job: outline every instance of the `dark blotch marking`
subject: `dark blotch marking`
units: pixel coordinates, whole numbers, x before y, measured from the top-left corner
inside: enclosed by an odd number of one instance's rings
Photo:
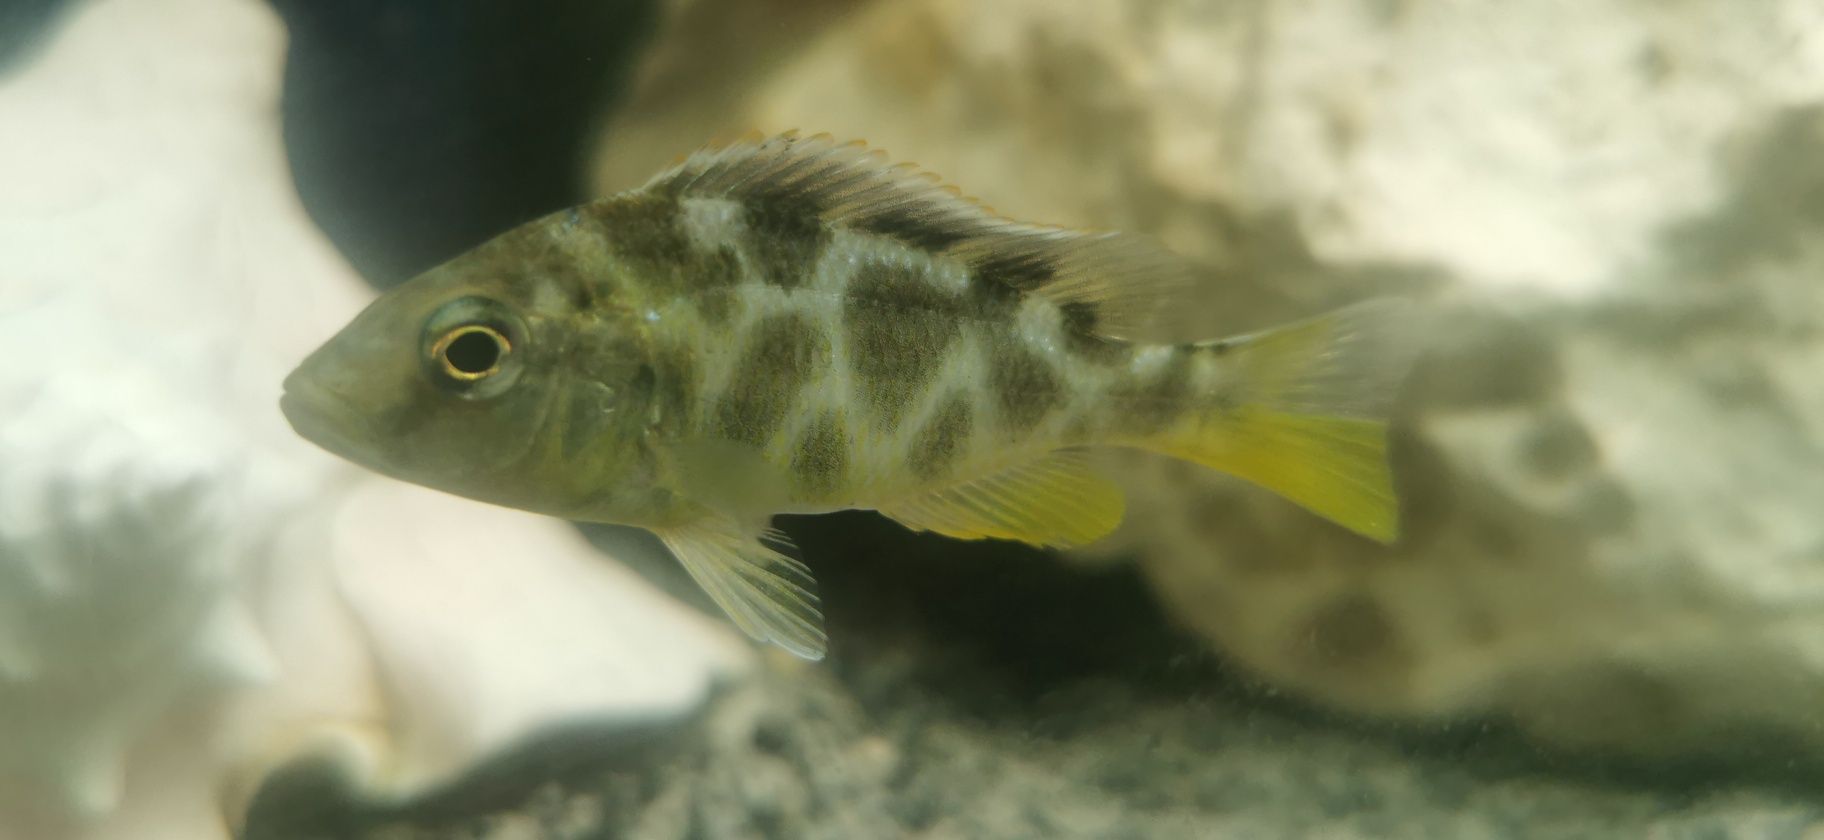
[[[913,268],[884,262],[873,262],[860,267],[851,281],[843,311],[843,324],[848,333],[852,367],[866,391],[863,396],[881,427],[890,428],[897,424],[912,401],[922,394],[936,374],[952,341],[959,335],[965,304],[958,298],[934,286]]]
[[[1074,301],[1059,305],[1062,318],[1062,332],[1067,348],[1075,355],[1094,362],[1107,363],[1121,360],[1126,357],[1129,344],[1103,335],[1098,332],[1099,316],[1096,305],[1090,302]]]
[[[1098,325],[1099,317],[1096,307],[1093,303],[1077,301],[1059,305],[1064,328],[1068,332],[1094,334]]]
[[[792,459],[791,467],[802,497],[808,499],[819,499],[827,497],[842,486],[848,465],[850,444],[842,418],[832,410],[822,415],[809,426],[798,439]]]
[[[969,274],[968,297],[970,305],[987,318],[1011,321],[1016,315],[1023,293],[1013,286],[985,277],[977,270],[971,269]]]
[[[694,300],[699,312],[707,324],[713,327],[726,325],[732,317],[737,301],[737,288],[742,276],[738,258],[732,246],[721,245],[713,255],[705,255],[702,266],[705,287]]]
[[[1016,339],[998,350],[990,361],[990,384],[999,402],[1000,416],[1005,432],[1020,433],[1028,431],[1063,403],[1065,394],[1062,382],[1050,363],[1033,352]]]
[[[598,202],[585,209],[599,227],[609,253],[624,267],[630,281],[644,285],[659,297],[694,296],[699,299],[727,297],[743,277],[734,251],[726,246],[711,249],[699,248],[684,231],[682,207],[677,199],[660,193],[647,193]]]
[[[717,406],[715,419],[718,431],[728,439],[764,446],[776,432],[800,392],[817,370],[830,364],[830,349],[827,336],[800,315],[781,314],[768,317],[756,324],[743,355],[744,363],[736,372]]]
[[[808,281],[831,236],[830,228],[821,220],[821,208],[812,196],[794,193],[788,194],[754,196],[747,199],[744,212],[752,257],[764,281],[787,289],[795,288]]]
[[[972,432],[972,411],[967,401],[960,395],[953,395],[947,400],[930,421],[913,439],[908,457],[908,468],[919,478],[928,480],[944,476],[950,471]]]
[[[853,225],[855,230],[894,239],[911,247],[931,251],[942,251],[971,237],[955,225],[945,226],[928,220],[929,205],[922,203],[907,203],[884,210],[871,217],[859,220]]]
[[[1055,273],[1055,267],[1049,259],[1038,253],[991,253],[969,264],[969,298],[977,309],[990,317],[1012,318],[1025,294],[1051,280]]]
[[[611,293],[612,276],[601,264],[599,252],[604,238],[594,224],[585,224],[587,207],[571,208],[555,221],[528,224],[498,236],[438,270],[470,276],[496,289],[503,302],[511,306],[530,306],[537,300],[536,289],[552,288],[562,294],[572,311],[590,311],[598,298]]]
[[[655,368],[649,364],[641,364],[636,368],[635,373],[631,381],[632,390],[636,393],[647,395],[653,394],[656,390],[658,377]]]
[[[564,291],[568,296],[569,303],[573,311],[580,312],[592,311],[595,307],[598,296],[598,282],[591,282],[587,277],[577,281],[563,284]],[[606,292],[605,288],[599,291]]]
[[[610,251],[621,260],[639,268],[668,265],[676,261],[687,248],[688,241],[681,224],[682,208],[676,199],[660,195],[641,194],[600,201],[587,206],[583,211],[598,225]]]
[[[1115,395],[1131,430],[1144,434],[1162,430],[1187,409],[1191,394],[1192,374],[1192,358],[1197,349],[1190,345],[1174,346],[1171,356],[1160,369],[1144,378],[1117,388]]]

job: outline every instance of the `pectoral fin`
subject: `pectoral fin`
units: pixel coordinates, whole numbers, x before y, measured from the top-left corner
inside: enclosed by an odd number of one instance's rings
[[[804,564],[768,546],[767,542],[790,550],[789,539],[775,531],[748,532],[731,523],[712,520],[656,532],[693,578],[746,634],[758,641],[773,643],[802,658],[818,661],[824,657],[827,645],[814,579]]]
[[[1042,547],[1072,547],[1092,542],[1116,529],[1124,514],[1124,496],[1117,486],[1092,471],[1081,452],[1061,451],[987,476],[881,506],[879,512],[914,530],[926,530],[961,539],[999,538],[1015,540]]]

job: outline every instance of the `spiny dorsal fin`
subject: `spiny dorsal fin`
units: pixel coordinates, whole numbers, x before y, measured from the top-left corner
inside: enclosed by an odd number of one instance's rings
[[[957,484],[880,507],[879,512],[912,529],[930,531],[960,539],[998,538],[1016,540],[1040,547],[1066,548],[1087,544],[1115,530],[1124,516],[1124,496],[1117,486],[1093,472],[1080,452],[1059,451],[982,478]]]
[[[749,534],[731,522],[711,520],[656,532],[692,577],[746,634],[758,641],[773,643],[798,656],[810,660],[823,659],[827,646],[814,579],[803,563],[770,547],[766,543],[789,549],[792,543],[780,532],[769,530]]]
[[[1093,232],[1015,221],[1001,216],[931,173],[908,163],[888,164],[885,153],[857,141],[838,143],[828,133],[807,137],[788,132],[767,138],[755,133],[722,146],[703,149],[651,179],[642,189],[679,197],[717,197],[815,215],[824,222],[898,239],[911,246],[948,255],[967,263],[990,279],[1093,315],[1087,322],[1100,334],[1139,339],[1170,317],[1174,297],[1191,282],[1190,264],[1141,237],[1113,232]]]

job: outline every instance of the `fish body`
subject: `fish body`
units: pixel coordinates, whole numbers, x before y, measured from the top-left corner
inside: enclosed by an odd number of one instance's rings
[[[288,377],[282,409],[303,437],[384,474],[484,501],[576,519],[650,528],[745,632],[812,659],[826,647],[813,581],[767,526],[771,515],[872,508],[914,529],[1059,547],[1085,544],[1113,531],[1124,513],[1121,490],[1092,470],[1083,453],[1094,447],[1130,447],[1166,453],[1251,479],[1361,534],[1393,540],[1398,512],[1384,457],[1384,404],[1409,361],[1396,304],[1368,303],[1256,335],[1193,343],[1147,342],[1188,277],[1184,263],[1136,237],[1016,223],[861,145],[788,134],[699,151],[641,188],[552,214],[510,231],[382,296]]]

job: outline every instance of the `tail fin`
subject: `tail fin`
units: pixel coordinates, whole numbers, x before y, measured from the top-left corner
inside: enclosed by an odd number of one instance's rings
[[[1200,345],[1220,353],[1224,384],[1210,411],[1140,444],[1144,447],[1226,472],[1254,482],[1354,531],[1386,544],[1398,537],[1398,508],[1386,456],[1386,421],[1397,386],[1411,367],[1416,342],[1411,332],[1410,307],[1402,300],[1375,300],[1272,330]]]

